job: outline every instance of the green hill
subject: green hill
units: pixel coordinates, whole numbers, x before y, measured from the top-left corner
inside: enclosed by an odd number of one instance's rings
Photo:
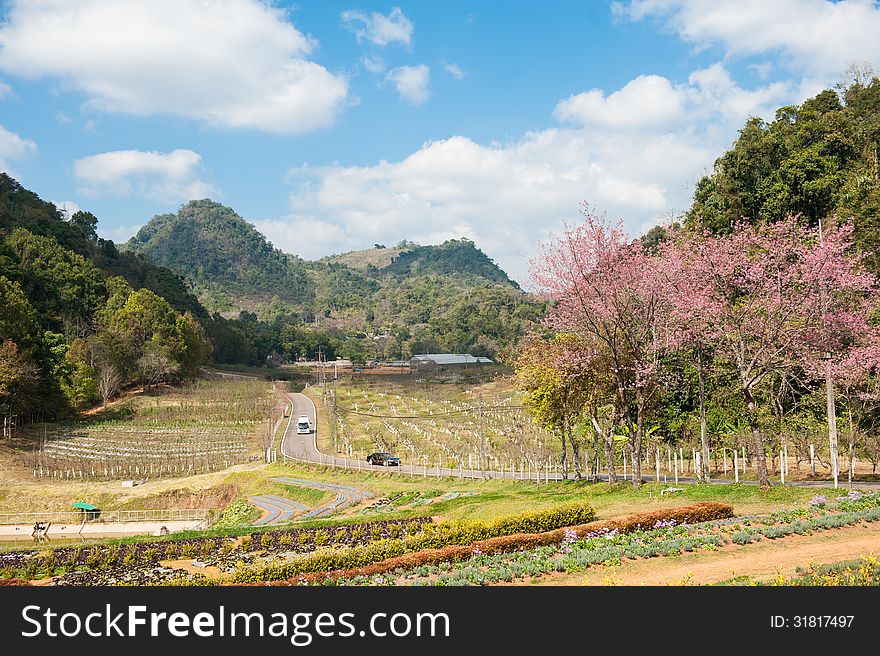
[[[285,360],[312,353],[314,338],[303,333],[304,327],[334,338],[342,354],[344,344],[377,358],[400,359],[422,351],[472,351],[491,356],[515,342],[542,315],[542,306],[530,300],[506,274],[470,240],[450,240],[437,246],[422,246],[405,240],[390,249],[378,244],[374,248],[329,256],[316,261],[305,261],[274,249],[256,229],[230,209],[207,199],[188,203],[176,213],[153,217],[125,247],[186,277],[207,309],[233,317],[244,311],[247,319],[241,326],[251,334],[250,342],[268,345]],[[231,357],[221,345],[215,349],[215,357]],[[282,336],[294,326],[301,326],[297,335]],[[322,347],[325,352],[333,348],[329,342]]]
[[[505,284],[518,289],[518,284],[510,279],[507,274],[470,240],[464,238],[449,240],[439,245],[422,246],[405,240],[391,249],[378,245],[372,249],[361,250],[328,257],[324,261],[343,264],[359,271],[379,278],[430,275],[453,276],[463,279],[479,279],[493,283]]]
[[[314,289],[301,260],[287,256],[267,242],[264,236],[231,209],[211,200],[192,200],[175,213],[155,216],[125,245],[127,250],[142,255],[157,265],[166,266],[188,278],[205,304],[212,310],[251,308],[260,302],[276,297],[284,302],[302,306],[310,304],[314,298]]]
[[[0,417],[17,416],[19,421],[58,419],[101,398],[106,402],[128,384],[183,380],[195,377],[212,350],[202,323],[211,323],[207,313],[179,276],[134,254],[117,251],[113,242],[96,236],[97,217],[81,210],[68,217],[5,174],[0,172],[0,309]]]
[[[835,216],[853,219],[856,243],[866,256],[868,265],[876,272],[880,272],[880,175],[878,165],[880,146],[880,81],[875,77],[869,81],[856,82],[837,90],[825,90],[798,106],[786,106],[777,110],[775,120],[769,123],[755,117],[746,123],[733,147],[716,160],[713,172],[698,182],[693,205],[686,218],[687,223],[726,233],[736,221],[775,221],[795,213],[812,225]]]

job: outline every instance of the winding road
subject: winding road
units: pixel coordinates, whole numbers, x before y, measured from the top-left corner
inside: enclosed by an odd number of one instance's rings
[[[436,466],[430,467],[408,464],[392,467],[371,464],[359,459],[325,454],[317,448],[317,413],[315,405],[310,398],[300,393],[288,393],[292,406],[291,417],[282,439],[281,450],[284,458],[352,470],[397,473],[405,475],[429,477],[452,477],[472,479],[498,479],[535,481],[539,475],[541,482],[563,480],[561,473],[542,470],[538,472],[505,471],[452,468]],[[784,485],[811,488],[830,488],[834,483],[830,481],[789,481]],[[308,416],[313,429],[310,434],[296,434],[296,418],[302,415]],[[852,483],[853,489],[868,490],[880,490],[880,482],[867,482],[858,481]],[[714,478],[709,481],[713,484],[733,484],[735,480],[724,478]],[[698,483],[695,478],[679,476],[678,483]],[[642,482],[655,482],[655,476],[652,471],[649,475],[642,474]],[[842,494],[848,487],[848,483],[841,481],[839,488]],[[670,486],[675,484],[672,476],[667,476],[664,482]],[[756,481],[742,480],[743,485],[757,485]],[[600,474],[600,480],[608,480],[607,474]],[[632,480],[631,472],[625,480]],[[624,478],[618,474],[619,481]]]

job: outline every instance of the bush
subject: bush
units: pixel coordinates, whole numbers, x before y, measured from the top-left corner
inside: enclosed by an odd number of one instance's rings
[[[451,545],[469,545],[474,542],[503,536],[507,533],[521,533],[558,528],[591,520],[595,517],[595,511],[588,504],[576,503],[557,507],[548,511],[535,511],[497,519],[490,522],[467,521],[451,522],[441,525],[425,524],[422,533],[396,540],[379,540],[365,546],[339,551],[323,551],[314,553],[291,563],[274,564],[261,568],[245,568],[234,572],[233,579],[236,583],[287,579],[300,574],[361,567],[380,561],[430,549],[442,549]]]
[[[223,510],[214,527],[219,528],[243,525],[244,524],[249,524],[257,512],[256,508],[243,499],[240,499],[233,502]]]
[[[561,506],[548,512],[535,512],[499,519],[489,523],[471,522],[450,523],[434,527],[413,538],[379,541],[365,547],[333,552],[319,552],[298,561],[283,565],[271,565],[261,570],[240,569],[232,579],[239,583],[291,579],[295,582],[312,582],[358,576],[371,576],[401,568],[406,570],[443,563],[453,563],[472,558],[476,547],[483,554],[500,553],[561,543],[568,537],[567,531],[574,531],[578,537],[614,529],[622,533],[653,527],[657,522],[674,519],[680,524],[724,519],[733,516],[733,508],[726,504],[703,502],[692,506],[636,515],[620,519],[579,524],[570,529],[572,518],[595,517],[592,508],[583,504]],[[476,534],[520,527],[551,527],[540,534],[523,532],[478,539],[472,542],[450,543],[440,547],[431,547],[444,539],[457,539]],[[683,547],[693,549],[695,544],[689,542]],[[600,560],[609,560],[606,556],[596,557]]]

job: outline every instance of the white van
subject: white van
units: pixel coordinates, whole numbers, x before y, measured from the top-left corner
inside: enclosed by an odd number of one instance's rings
[[[303,415],[298,418],[297,423],[297,434],[307,434],[311,432],[310,422],[308,416]]]

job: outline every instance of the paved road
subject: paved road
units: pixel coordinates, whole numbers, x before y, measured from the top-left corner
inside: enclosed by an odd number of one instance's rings
[[[337,493],[335,498],[322,505],[312,509],[302,515],[297,519],[308,519],[328,515],[340,510],[359,503],[372,497],[371,493],[355,487],[337,484],[311,481],[286,477],[277,477],[269,480],[286,485],[304,487]]]
[[[309,509],[306,505],[295,501],[274,495],[263,495],[250,497],[251,503],[266,513],[254,523],[258,525],[276,524],[288,521],[296,514],[300,513]]]
[[[403,464],[397,467],[375,466],[359,459],[324,454],[318,450],[316,440],[317,427],[315,404],[306,396],[299,393],[288,393],[292,406],[291,419],[283,437],[281,451],[285,458],[353,470],[385,472],[428,477],[452,477],[474,479],[484,479],[484,473],[477,469],[466,469],[437,466],[427,467],[411,464]],[[560,473],[547,471],[542,467],[539,471],[532,470],[526,472],[485,470],[485,477],[493,479],[522,480],[558,481],[564,479]],[[298,435],[295,428],[296,420],[301,415],[309,416],[314,431],[307,435]],[[833,481],[788,481],[785,485],[812,488],[824,488],[833,487]],[[880,482],[853,482],[853,488],[864,490],[880,490]],[[733,484],[734,479],[716,478],[710,481],[714,484]],[[641,475],[643,482],[655,482],[655,473]],[[679,476],[679,483],[696,483],[696,478]],[[661,475],[661,481],[674,486],[674,477]],[[845,491],[849,484],[843,479],[838,487]],[[744,485],[757,485],[757,481],[741,480]],[[600,474],[600,480],[608,480],[607,474]],[[632,480],[631,472],[625,480]],[[622,475],[618,474],[618,479],[623,480]],[[774,486],[780,482],[773,481]]]

